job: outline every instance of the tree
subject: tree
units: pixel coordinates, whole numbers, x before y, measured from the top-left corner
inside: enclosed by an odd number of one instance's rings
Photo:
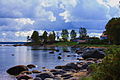
[[[71,39],[75,39],[77,35],[76,34],[75,30],[72,30],[70,34],[71,38]]]
[[[27,42],[31,40],[30,36],[27,36]]]
[[[59,32],[57,32],[56,37],[57,37],[57,41],[59,41]]]
[[[112,18],[112,19],[108,21],[108,24],[107,22],[105,29],[106,27],[106,33],[108,36],[109,41],[114,44],[120,44],[120,18]]]
[[[56,37],[56,35],[54,31],[52,32],[53,34],[53,41],[55,41]]]
[[[50,33],[48,38],[49,38],[50,43],[51,42],[54,42],[56,37],[55,34],[54,30],[53,32]]]
[[[32,42],[36,42],[35,43],[39,42],[39,33],[36,31],[35,30],[32,34],[31,38]]]
[[[80,38],[83,38],[87,36],[87,32],[86,28],[82,28],[82,26],[79,30],[80,36]]]
[[[63,29],[61,34],[63,41],[67,41],[69,36],[69,33],[67,29]]]
[[[47,35],[48,35],[47,31],[44,31],[43,36],[42,34],[44,42],[46,43],[48,40],[47,41],[48,37]]]

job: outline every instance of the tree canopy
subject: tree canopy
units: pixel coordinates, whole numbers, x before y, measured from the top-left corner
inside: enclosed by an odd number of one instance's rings
[[[72,30],[70,33],[71,39],[75,39],[77,35],[75,31],[76,30]]]
[[[83,38],[87,36],[87,32],[86,28],[82,28],[82,26],[79,30],[80,36],[80,38]]]
[[[48,38],[49,38],[50,43],[51,42],[54,42],[56,37],[56,35],[54,31],[50,33]]]
[[[42,34],[44,42],[47,42],[48,36],[46,35],[48,35],[47,31],[44,31],[43,36]]]
[[[36,42],[35,43],[39,42],[39,33],[36,31],[35,30],[32,34],[31,38],[32,42]]]
[[[68,40],[69,34],[69,33],[67,29],[63,29],[61,35],[63,40],[66,41]]]
[[[106,33],[108,36],[109,41],[114,44],[120,44],[120,18],[111,18],[113,19],[109,20],[105,28],[106,28]]]

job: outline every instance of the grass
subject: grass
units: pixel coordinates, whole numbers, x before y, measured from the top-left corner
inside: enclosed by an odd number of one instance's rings
[[[59,43],[55,43],[52,45],[61,46],[71,46],[79,44],[76,42],[57,42]]]
[[[100,44],[91,44],[83,43],[85,44],[81,43],[83,44],[79,44],[76,42],[57,42],[59,43],[55,43],[52,45],[59,46],[75,46],[73,45],[81,46],[94,47],[110,47],[114,45],[110,45]]]

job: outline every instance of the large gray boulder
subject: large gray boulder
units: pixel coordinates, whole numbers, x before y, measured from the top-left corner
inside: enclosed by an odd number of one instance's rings
[[[100,51],[96,49],[91,49],[93,50],[88,50],[83,52],[82,56],[84,59],[91,58],[95,58],[100,59],[105,57],[105,53],[102,51]]]

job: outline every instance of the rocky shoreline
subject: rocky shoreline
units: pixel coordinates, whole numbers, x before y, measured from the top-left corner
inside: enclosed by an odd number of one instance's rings
[[[80,49],[75,51],[77,54],[82,56],[82,58],[80,57],[81,58],[77,58],[78,62],[74,62],[68,63],[65,65],[59,65],[57,66],[53,69],[46,69],[42,68],[45,70],[41,71],[37,70],[33,70],[31,69],[36,67],[36,66],[32,64],[26,65],[28,66],[22,65],[18,65],[11,68],[7,70],[7,73],[11,75],[14,75],[15,76],[17,80],[23,80],[21,79],[30,80],[78,80],[82,77],[87,76],[92,72],[91,68],[88,66],[91,64],[97,64],[102,62],[102,58],[104,58],[105,57],[104,48],[92,48],[82,47],[84,48],[80,48]],[[72,55],[68,55],[70,56],[66,56],[69,57],[74,56]],[[76,48],[74,45],[72,48]]]

